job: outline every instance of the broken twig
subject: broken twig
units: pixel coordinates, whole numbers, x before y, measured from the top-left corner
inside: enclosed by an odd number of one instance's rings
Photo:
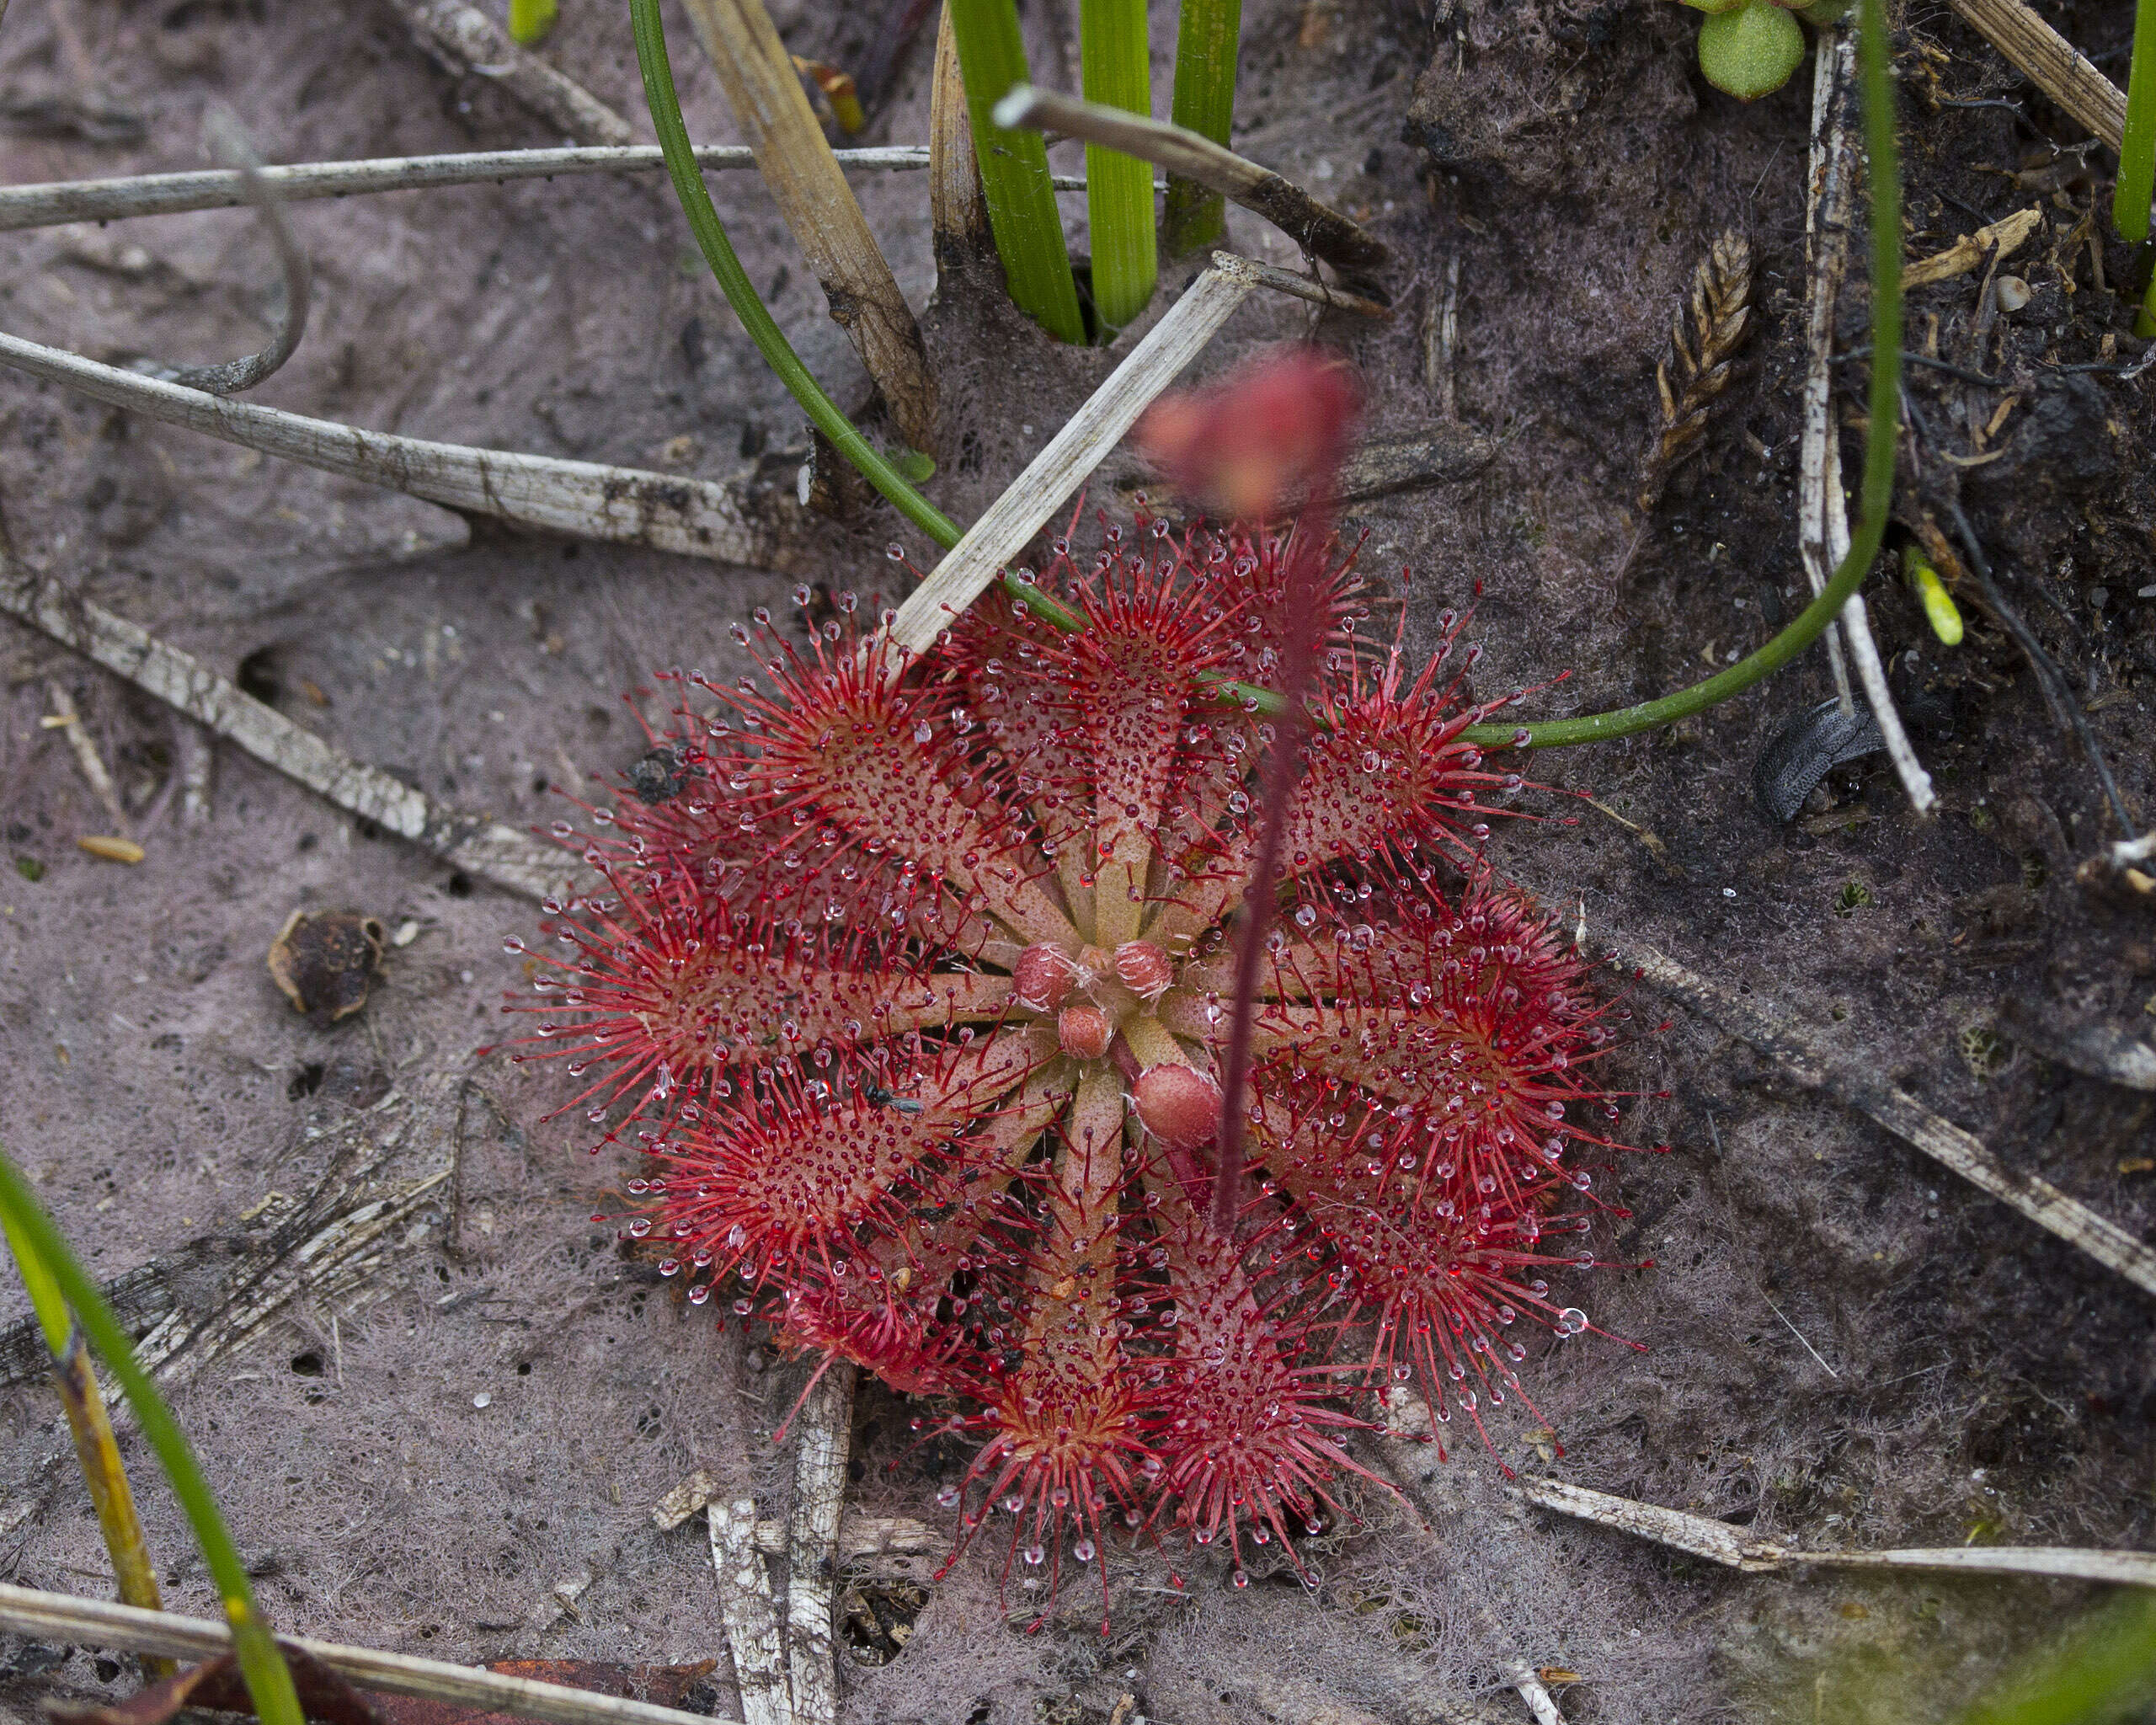
[[[48,684],[54,711],[43,723],[46,727],[63,731],[81,774],[99,801],[117,825],[118,833],[125,838],[132,830],[109,773],[65,684],[56,678]]]
[[[793,1725],[795,1716],[786,1652],[768,1573],[755,1539],[756,1524],[755,1501],[744,1498],[730,1503],[711,1500],[706,1506],[711,1555],[724,1626],[742,1704],[744,1725]]]
[[[997,126],[1057,132],[1147,160],[1174,174],[1220,194],[1269,221],[1311,254],[1343,270],[1364,274],[1385,264],[1390,254],[1384,243],[1348,216],[1321,202],[1286,179],[1186,128],[1112,107],[1021,84],[1004,96],[994,109]]]
[[[2151,1294],[2156,1294],[2156,1250],[2039,1177],[2010,1169],[1979,1140],[1942,1118],[1872,1071],[1860,1071],[1834,1060],[1795,1029],[1774,1021],[1760,1007],[1684,967],[1643,942],[1612,933],[1589,943],[1591,951],[1769,1057],[1804,1087],[1822,1092],[1868,1117],[1926,1155]]]
[[[457,509],[545,531],[766,568],[778,551],[777,535],[751,524],[736,493],[721,484],[638,470],[405,438],[226,398],[98,363],[65,351],[0,334],[0,363],[61,384],[99,401],[250,448]]]
[[[958,542],[901,606],[889,631],[893,641],[916,653],[925,650],[1021,553],[1049,517],[1111,451],[1152,402],[1200,352],[1261,280],[1254,265],[1229,254],[1215,253],[1212,264]]]
[[[493,78],[525,105],[572,139],[601,145],[626,145],[634,137],[633,129],[621,115],[542,58],[520,48],[487,15],[462,0],[391,0],[396,9],[435,55],[458,72]]]
[[[837,1725],[839,1702],[836,1681],[833,1616],[844,1493],[847,1481],[857,1369],[851,1362],[832,1360],[806,1393],[795,1422],[797,1447],[793,1494],[788,1517],[788,1566],[785,1628],[794,1720],[800,1725]]]
[[[1813,1566],[2023,1575],[2156,1588],[2156,1554],[2101,1549],[1975,1546],[1937,1549],[1837,1551],[1808,1551],[1744,1536],[1743,1531],[1725,1522],[1662,1508],[1553,1480],[1534,1480],[1512,1488],[1519,1498],[1545,1509],[1629,1533],[1748,1573],[1771,1573]]]
[[[295,1637],[279,1637],[363,1688],[550,1722],[550,1725],[737,1725],[737,1722],[449,1663]],[[177,1658],[215,1658],[230,1650],[231,1632],[221,1623],[0,1583],[0,1627],[14,1633]]]
[[[356,817],[373,821],[464,872],[532,899],[545,898],[572,872],[564,853],[499,821],[466,816],[438,807],[422,793],[342,753],[193,658],[0,553],[0,608],[106,667]]]
[[[609,146],[456,153],[264,166],[259,174],[265,190],[288,202],[535,179],[664,171],[664,154],[656,146]],[[0,187],[0,232],[239,206],[248,203],[244,174],[230,168]],[[852,170],[917,171],[931,167],[930,146],[901,145],[835,152],[841,167]],[[693,150],[698,166],[708,171],[750,169],[755,166],[754,152],[744,146],[706,145]]]
[[[2021,0],[1950,0],[1954,10],[1989,41],[2015,67],[2116,152],[2122,146],[2127,104],[2125,95],[2091,62]]]

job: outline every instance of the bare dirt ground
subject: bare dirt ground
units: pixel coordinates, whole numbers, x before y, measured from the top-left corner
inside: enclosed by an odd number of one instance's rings
[[[212,814],[190,825],[168,792],[201,742],[171,713],[12,623],[0,626],[0,1136],[101,1275],[149,1268],[182,1311],[214,1307],[221,1265],[344,1168],[392,1185],[457,1165],[392,1231],[360,1288],[302,1300],[245,1347],[207,1362],[178,1398],[279,1624],[460,1660],[716,1658],[709,1705],[731,1712],[707,1557],[695,1527],[661,1533],[648,1507],[691,1467],[783,1503],[770,1436],[800,1368],[718,1329],[618,1252],[610,1224],[620,1171],[559,1119],[563,1080],[474,1051],[499,1036],[529,907],[371,835],[231,750],[218,751]],[[2146,1296],[1743,1048],[1641,994],[1625,1133],[1672,1152],[1610,1172],[1632,1217],[1597,1249],[1611,1263],[1576,1294],[1643,1354],[1591,1338],[1546,1345],[1529,1381],[1565,1447],[1493,1427],[1497,1455],[1430,1453],[1438,1535],[1374,1493],[1362,1529],[1327,1536],[1317,1596],[1168,1559],[1118,1553],[1113,1633],[1081,1596],[1031,1637],[985,1547],[935,1585],[886,1573],[862,1595],[903,1637],[852,1631],[848,1719],[1104,1722],[1129,1694],[1164,1722],[1514,1719],[1500,1652],[1578,1674],[1566,1717],[1583,1721],[1946,1719],[2077,1590],[2031,1582],[1745,1577],[1529,1511],[1504,1496],[1499,1461],[1809,1545],[2148,1546],[2156,1535],[2156,1353]],[[1693,681],[1793,616],[1808,75],[1749,108],[1716,96],[1690,59],[1690,14],[1671,4],[1378,0],[1248,8],[1237,147],[1361,214],[1388,240],[1388,325],[1324,317],[1283,298],[1239,313],[1199,369],[1314,333],[1362,368],[1374,434],[1401,435],[1439,415],[1423,374],[1422,318],[1458,259],[1460,419],[1502,441],[1473,481],[1357,506],[1367,567],[1412,566],[1408,641],[1476,606],[1482,692],[1572,678],[1535,697],[1537,713],[1590,712]],[[1793,825],[1753,807],[1752,762],[1780,719],[1828,692],[1818,654],[1675,731],[1537,763],[1541,777],[1593,788],[1576,824],[1514,826],[1502,856],[1597,927],[1655,940],[2144,1237],[2156,1223],[2149,1099],[2039,1056],[2014,1016],[2059,1033],[2156,1013],[2156,910],[2075,879],[2116,836],[2088,763],[1988,622],[1952,653],[1892,580],[1875,581],[1873,613],[1943,806],[1912,815],[1877,757],[1841,771]],[[816,567],[779,574],[508,534],[0,375],[0,484],[14,542],[32,563],[230,673],[358,756],[449,804],[542,826],[562,811],[547,786],[620,772],[643,750],[622,693],[655,666],[733,670],[725,625],[805,574],[889,590],[888,539],[930,554],[894,515],[817,529]],[[296,206],[315,322],[299,356],[259,393],[296,410],[408,435],[792,485],[798,415],[697,263],[658,177],[508,185]],[[1920,290],[1911,343],[2029,381],[1989,445],[1998,457],[1924,483],[1959,490],[2002,580],[2063,669],[2137,819],[2156,811],[2156,383],[2050,370],[2127,328],[2107,185],[2056,147],[2083,141],[1940,3],[1897,7],[1913,257],[2025,206],[2044,226],[2017,262],[2032,291],[1977,353],[1974,276]],[[196,167],[205,108],[225,103],[286,162],[559,142],[486,81],[431,63],[386,5],[274,8],[243,0],[17,0],[0,31],[0,158],[10,182]],[[276,275],[264,238],[241,211],[0,239],[0,328],[102,359],[219,360],[259,346]],[[942,371],[948,448],[931,494],[963,520],[1052,434],[1116,355],[1054,349],[978,282],[948,283],[931,307],[926,190],[917,175],[857,183]],[[1755,333],[1703,456],[1641,527],[1634,473],[1655,428],[1653,366],[1713,236],[1733,228],[1757,258]],[[0,1397],[8,1579],[99,1592],[104,1563],[43,1386]],[[275,993],[263,962],[294,908],[358,910],[395,937],[363,1012],[326,1031]],[[753,175],[713,176],[735,243],[812,369],[842,403],[867,382]],[[938,1452],[909,1450],[908,1409],[865,1393],[856,1419],[858,1505],[933,1517]],[[147,851],[139,868],[96,860],[73,842],[108,829],[60,734],[39,727],[56,679],[115,765]],[[569,0],[547,54],[624,113],[640,116],[622,9]],[[805,0],[777,13],[790,47],[846,62],[867,51],[869,10]],[[2131,8],[2122,0],[2054,0],[2040,8],[2121,83]],[[163,1489],[136,1472],[174,1608],[213,1602]],[[926,136],[926,40],[904,61],[864,142]],[[49,1688],[102,1693],[115,1674],[17,1647],[1,1707]],[[684,19],[669,19],[692,131],[735,134]],[[1911,393],[1953,451],[1969,448],[1963,384],[1913,373]],[[1068,8],[1029,4],[1042,81],[1069,87]],[[1252,217],[1231,223],[1236,248],[1286,265],[1294,249]],[[1134,468],[1112,462],[1093,499],[1111,510]],[[118,141],[85,135],[84,112],[125,111]]]

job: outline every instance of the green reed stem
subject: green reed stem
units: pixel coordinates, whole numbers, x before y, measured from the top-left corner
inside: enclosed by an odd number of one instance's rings
[[[1684,690],[1638,705],[1582,718],[1513,726],[1493,724],[1470,727],[1463,734],[1485,747],[1509,744],[1518,731],[1526,731],[1528,747],[1549,748],[1614,739],[1673,723],[1747,690],[1789,662],[1823,633],[1868,573],[1883,537],[1891,500],[1900,415],[1899,393],[1902,326],[1899,178],[1892,84],[1881,0],[1861,0],[1859,16],[1859,60],[1870,181],[1872,350],[1860,516],[1848,554],[1827,586],[1800,617],[1763,647],[1727,670]],[[2156,8],[2156,0],[2141,0],[2144,11]]]
[[[291,1677],[273,1635],[256,1608],[248,1574],[190,1446],[150,1377],[136,1359],[132,1343],[10,1158],[0,1154],[0,1211],[9,1240],[24,1242],[122,1388],[191,1525],[221,1599],[232,1634],[235,1658],[263,1725],[302,1725],[302,1712]]]
[[[1038,133],[1008,131],[994,125],[993,107],[1013,86],[1030,80],[1013,0],[948,0],[990,222],[1013,302],[1051,334],[1068,343],[1083,343],[1084,326],[1049,169],[1045,142]]]
[[[1172,121],[1225,147],[1229,143],[1236,81],[1241,0],[1182,0],[1180,13],[1171,114]],[[1225,232],[1224,197],[1177,175],[1169,176],[1162,236],[1171,256],[1177,256],[1219,243]]]
[[[2114,221],[2118,232],[2129,243],[2140,244],[2150,233],[2152,196],[2156,196],[2156,0],[2137,0],[2126,116],[2121,150],[2121,165],[2115,193]]]
[[[1088,143],[1086,152],[1092,296],[1102,339],[1107,340],[1143,312],[1152,297],[1158,275],[1152,164],[1117,151]],[[1083,93],[1086,99],[1150,117],[1151,107],[1146,0],[1081,0],[1081,41]]]
[[[962,530],[926,499],[857,430],[810,374],[761,302],[743,269],[708,195],[682,118],[657,0],[629,0],[636,45],[653,121],[677,197],[693,234],[730,306],[760,354],[819,430],[900,513],[942,549],[949,550],[962,537]],[[1054,627],[1068,631],[1081,627],[1077,617],[1028,583],[1005,576],[1002,584],[1009,593]]]

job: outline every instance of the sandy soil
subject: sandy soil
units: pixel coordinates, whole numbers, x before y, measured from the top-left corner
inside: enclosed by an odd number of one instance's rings
[[[478,1050],[518,975],[501,937],[529,930],[530,907],[473,885],[219,750],[213,818],[191,826],[162,793],[196,743],[181,722],[13,624],[0,626],[0,1137],[102,1275],[180,1265],[213,1305],[221,1252],[357,1159],[387,1183],[441,1167],[363,1290],[296,1307],[240,1352],[211,1361],[179,1397],[280,1623],[309,1632],[463,1658],[719,1657],[713,1704],[732,1709],[707,1560],[695,1528],[658,1533],[648,1505],[693,1466],[782,1504],[769,1439],[801,1374],[673,1300],[592,1220],[620,1172],[545,1115],[566,1092]],[[1743,1577],[1523,1510],[1503,1495],[1499,1460],[1802,1543],[2149,1545],[2156,1413],[2148,1302],[2129,1286],[1740,1046],[1636,1000],[1628,1157],[1614,1176],[1631,1217],[1580,1295],[1598,1323],[1647,1347],[1552,1343],[1534,1366],[1561,1462],[1500,1426],[1497,1455],[1431,1459],[1443,1535],[1384,1498],[1326,1545],[1321,1597],[1270,1581],[1236,1594],[1207,1565],[1119,1556],[1113,1634],[1082,1599],[1041,1636],[1006,1625],[992,1552],[968,1558],[918,1606],[904,1652],[848,1665],[848,1718],[1103,1721],[1128,1692],[1149,1718],[1516,1719],[1489,1621],[1529,1664],[1568,1668],[1578,1721],[1947,1719],[2003,1661],[2081,1596],[2040,1583]],[[1460,419],[1503,441],[1475,481],[1358,505],[1369,567],[1412,566],[1408,639],[1475,603],[1490,694],[1572,672],[1534,699],[1549,713],[1596,709],[1666,689],[1762,639],[1794,611],[1807,75],[1748,109],[1708,92],[1690,66],[1689,13],[1583,0],[1378,0],[1249,8],[1239,147],[1362,213],[1395,248],[1399,308],[1369,327],[1281,300],[1254,303],[1201,368],[1305,332],[1341,345],[1362,368],[1374,431],[1403,436],[1437,419],[1420,327],[1449,259],[1459,259]],[[1556,785],[1589,788],[1619,822],[1556,797],[1502,841],[1508,865],[1807,1026],[2035,1171],[2145,1237],[2156,1207],[2149,1101],[2019,1047],[2004,1009],[2060,1033],[2156,1012],[2156,919],[2075,879],[2115,836],[2086,760],[2056,728],[2012,646],[1979,622],[1956,654],[1891,580],[1874,583],[1874,615],[1944,805],[1913,818],[1876,757],[1841,772],[1789,826],[1752,800],[1752,762],[1781,719],[1828,692],[1817,654],[1766,687],[1672,732],[1544,760]],[[0,375],[0,487],[16,544],[34,565],[228,671],[244,666],[289,715],[451,804],[542,825],[562,807],[547,785],[619,771],[643,750],[622,693],[658,665],[734,668],[724,626],[797,576],[507,534]],[[300,355],[259,395],[273,404],[416,436],[788,482],[805,441],[695,256],[665,187],[651,180],[545,182],[299,206],[315,322]],[[2127,328],[2105,181],[2057,162],[2081,137],[1940,6],[1897,8],[1913,256],[2035,205],[2047,224],[2020,262],[2033,296],[1973,362],[2030,379],[1998,457],[1908,494],[1959,489],[2004,582],[2090,713],[2130,808],[2154,809],[2151,383],[2047,371]],[[280,161],[553,143],[485,80],[450,78],[414,47],[388,7],[20,0],[0,31],[13,182],[190,168],[203,115],[227,104]],[[0,247],[0,325],[100,359],[227,357],[260,344],[275,265],[239,211],[8,236]],[[960,517],[979,510],[1108,369],[1116,355],[1055,350],[978,281],[931,304],[925,182],[918,175],[858,182],[944,377],[950,447],[932,494]],[[1679,472],[1623,574],[1654,371],[1694,268],[1714,235],[1748,236],[1756,332],[1700,460]],[[8,1580],[97,1593],[104,1573],[43,1386],[19,1381],[0,1400]],[[290,911],[378,916],[400,942],[360,1015],[313,1028],[275,992],[264,954]],[[736,243],[810,367],[843,403],[867,384],[781,226],[748,174],[718,185]],[[128,869],[82,853],[109,821],[40,724],[51,683],[72,691],[137,812],[147,859]],[[907,1410],[865,1395],[857,1419],[861,1506],[936,1515]],[[626,13],[569,0],[548,55],[627,114],[640,109]],[[893,515],[818,527],[812,571],[835,585],[889,586],[892,538],[929,553]],[[37,129],[85,71],[140,121],[134,142]],[[808,0],[778,14],[791,47],[845,61],[867,40],[860,11]],[[2122,82],[2129,7],[2068,0],[2041,8]],[[1976,280],[1941,283],[1912,300],[1912,337],[1966,354]],[[156,1548],[182,1609],[212,1597],[172,1506],[143,1485]],[[925,41],[903,63],[868,142],[925,136]],[[734,136],[714,82],[670,19],[691,128]],[[99,1692],[109,1674],[79,1652],[55,1669],[19,1656],[6,1709],[41,1685]],[[1910,389],[1961,448],[1961,385],[1919,372]],[[1049,46],[1067,8],[1027,9],[1043,79],[1068,84]],[[1237,248],[1284,264],[1294,249],[1238,216]],[[1113,509],[1131,466],[1111,462],[1094,500]],[[1844,346],[1865,340],[1860,293],[1846,304]]]

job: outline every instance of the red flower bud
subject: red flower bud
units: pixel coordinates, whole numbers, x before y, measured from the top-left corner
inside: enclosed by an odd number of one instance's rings
[[[1106,1012],[1091,1003],[1082,1002],[1065,1007],[1059,1015],[1058,1026],[1062,1050],[1075,1058],[1085,1060],[1097,1059],[1107,1050],[1113,1029]]]
[[[1218,1134],[1223,1094],[1218,1082],[1209,1075],[1184,1065],[1165,1062],[1142,1073],[1133,1089],[1137,1114],[1147,1130],[1174,1150],[1192,1150],[1213,1141]]]
[[[1146,1001],[1155,1001],[1173,984],[1175,968],[1163,948],[1149,941],[1131,941],[1120,945],[1114,953],[1113,967],[1121,981]]]
[[[1075,968],[1069,956],[1059,947],[1046,943],[1032,945],[1021,953],[1012,968],[1013,997],[1019,1005],[1039,1012],[1049,1012],[1060,1006],[1073,985]]]

